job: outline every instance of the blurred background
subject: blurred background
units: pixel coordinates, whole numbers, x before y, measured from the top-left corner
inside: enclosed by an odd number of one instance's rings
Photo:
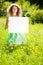
[[[30,17],[31,20],[30,23],[43,23],[43,0],[0,0],[0,17],[5,17],[6,15],[6,10],[9,5],[13,3],[19,4],[22,8],[23,12],[23,16],[27,16]]]

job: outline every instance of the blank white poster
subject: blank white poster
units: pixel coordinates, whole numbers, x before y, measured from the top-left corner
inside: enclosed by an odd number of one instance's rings
[[[8,22],[9,20],[8,25],[8,32],[11,33],[28,33],[29,27],[29,18],[27,17],[8,17]]]

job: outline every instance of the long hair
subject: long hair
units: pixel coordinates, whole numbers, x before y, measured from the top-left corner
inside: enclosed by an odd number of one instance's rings
[[[17,11],[16,15],[18,16],[22,16],[22,10],[20,6],[16,4],[11,4],[7,9],[7,15],[9,16],[13,16],[12,13],[13,13],[12,10],[13,6],[17,7]]]

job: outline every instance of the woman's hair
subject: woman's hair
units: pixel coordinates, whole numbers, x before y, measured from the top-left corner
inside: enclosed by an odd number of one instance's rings
[[[12,9],[14,6],[17,7],[17,14],[16,12],[17,16],[22,16],[22,10],[20,6],[16,4],[13,4],[11,5],[7,8],[7,15],[9,16],[13,16],[12,13],[13,15]]]

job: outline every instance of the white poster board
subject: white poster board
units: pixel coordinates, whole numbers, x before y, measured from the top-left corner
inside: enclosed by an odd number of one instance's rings
[[[9,20],[8,25],[8,32],[11,33],[28,33],[28,27],[29,21],[28,17],[8,17],[8,22]]]

